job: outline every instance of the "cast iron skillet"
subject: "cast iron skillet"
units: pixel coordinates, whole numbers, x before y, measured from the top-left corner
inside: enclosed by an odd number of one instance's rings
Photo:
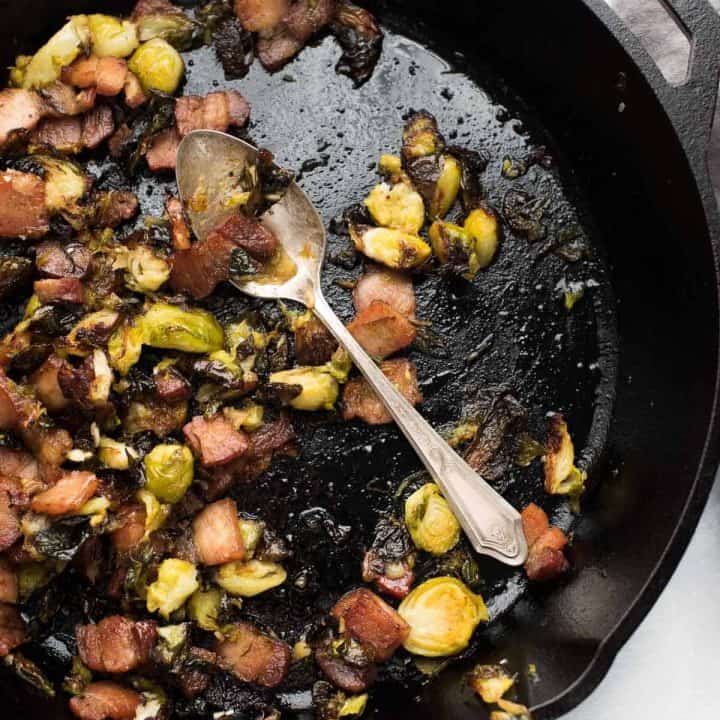
[[[389,1],[374,6],[389,30],[384,59],[372,81],[359,93],[330,72],[337,53],[330,42],[309,50],[285,72],[269,80],[258,68],[237,85],[253,101],[255,122],[249,135],[276,150],[281,164],[304,168],[302,181],[328,220],[360,196],[373,180],[371,167],[380,151],[395,149],[402,115],[412,107],[431,109],[459,145],[484,146],[493,160],[485,179],[487,195],[499,205],[510,186],[548,195],[549,239],[558,238],[558,227],[572,225],[591,249],[590,258],[569,267],[546,245],[508,236],[500,260],[473,291],[430,277],[419,283],[420,310],[443,336],[454,338],[449,352],[417,357],[428,400],[422,409],[436,425],[455,421],[479,388],[504,381],[530,409],[530,427],[539,433],[546,409],[566,412],[594,484],[575,532],[572,577],[554,587],[529,589],[520,576],[483,561],[484,592],[498,621],[478,637],[474,648],[485,661],[506,657],[523,678],[522,692],[540,718],[556,717],[584,699],[604,675],[615,654],[652,605],[680,559],[703,508],[718,461],[718,216],[704,161],[718,79],[720,25],[702,0],[676,0],[677,10],[695,43],[688,84],[671,89],[638,44],[600,0],[569,3],[497,2],[447,4]],[[303,538],[306,548],[289,567],[291,575],[324,567],[323,588],[339,589],[357,581],[359,553],[377,513],[391,505],[393,488],[417,465],[393,429],[327,427],[308,420],[302,428],[304,450],[300,466],[280,463],[253,491],[240,497],[244,509],[261,508],[276,526]],[[377,717],[396,717],[415,698],[418,717],[479,718],[484,710],[459,681],[467,664],[450,669],[422,691],[403,665],[391,669],[408,690],[381,682],[372,712]],[[18,52],[35,49],[69,13],[100,9],[97,1],[0,3],[0,33],[6,66]],[[536,169],[512,186],[497,173],[503,154],[522,156],[525,145],[546,144],[557,161],[551,171]],[[26,689],[2,677],[8,717],[65,717],[64,698],[54,710]],[[60,670],[73,645],[66,635],[75,618],[68,607],[60,606],[56,626],[35,648]],[[207,92],[213,80],[225,85],[208,50],[197,54],[185,92]],[[526,474],[513,474],[504,490],[517,505],[542,496],[538,468]],[[558,281],[596,280],[570,315],[561,308]],[[331,282],[351,272],[331,264],[327,273],[329,299],[344,314],[350,313],[349,298]],[[159,212],[162,183],[140,181],[144,212]],[[272,599],[249,609],[291,632],[295,618],[277,617]],[[310,583],[309,595],[293,597],[299,607],[332,601]],[[558,523],[571,526],[568,509],[543,500]],[[2,308],[4,327],[14,322],[19,300]],[[102,11],[128,12],[130,2],[103,3]],[[532,662],[539,678],[529,682],[524,671]],[[329,511],[328,516],[301,513],[315,506]],[[333,236],[331,252],[338,252],[346,241]]]

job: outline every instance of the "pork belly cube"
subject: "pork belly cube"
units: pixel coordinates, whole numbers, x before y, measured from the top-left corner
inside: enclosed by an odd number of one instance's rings
[[[72,713],[81,720],[134,720],[138,708],[142,702],[142,696],[138,693],[117,683],[103,681],[92,683],[85,688],[81,694],[70,699],[69,706]]]
[[[208,419],[198,415],[182,429],[188,443],[199,457],[202,465],[206,467],[211,467],[225,464],[245,453],[249,447],[249,442],[247,436],[244,432],[235,430],[230,422],[223,416],[218,416]]]
[[[219,565],[230,562],[245,559],[245,553],[243,540],[238,521],[236,502],[228,498],[206,506],[193,521],[193,540],[199,556],[200,562],[209,566]]]
[[[383,301],[375,300],[348,325],[348,329],[356,339],[371,356],[383,359],[404,349],[414,342],[416,335],[416,328],[409,320]]]
[[[94,473],[85,471],[64,471],[62,476],[53,487],[35,496],[31,502],[31,509],[35,512],[55,516],[76,512],[95,495],[99,484],[98,480]]]
[[[125,673],[148,664],[151,650],[155,643],[157,635],[155,622],[149,621],[133,621],[118,615],[105,618],[97,624],[80,625],[76,627],[76,638],[80,657],[85,665],[91,670],[106,673]]]

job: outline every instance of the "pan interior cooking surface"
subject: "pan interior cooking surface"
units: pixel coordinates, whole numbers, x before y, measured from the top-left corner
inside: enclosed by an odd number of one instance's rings
[[[482,179],[487,201],[503,215],[505,236],[495,262],[471,283],[436,271],[416,278],[419,319],[431,323],[412,355],[426,400],[420,409],[435,427],[449,430],[488,396],[505,388],[528,410],[529,435],[544,439],[550,410],[564,413],[579,452],[579,465],[592,475],[604,445],[614,395],[615,348],[613,303],[601,250],[569,168],[549,136],[512,92],[480,69],[472,79],[462,71],[462,58],[442,58],[422,45],[386,28],[385,51],[372,79],[359,89],[333,71],[339,52],[330,39],[308,49],[283,71],[270,76],[255,63],[246,79],[227,83],[210,47],[185,54],[188,71],[184,94],[203,95],[216,88],[238,88],[253,106],[253,119],[247,135],[254,144],[274,151],[278,165],[299,170],[299,180],[330,226],[328,262],[322,278],[327,299],[344,320],[352,318],[352,294],[337,283],[358,277],[363,264],[353,259],[348,238],[332,232],[344,210],[366,195],[376,182],[377,157],[398,148],[403,121],[412,110],[425,109],[435,116],[449,144],[482,151],[490,160]],[[279,459],[257,483],[232,489],[240,511],[261,516],[287,541],[292,553],[285,565],[289,582],[269,595],[247,600],[242,607],[247,617],[293,643],[312,617],[327,613],[341,593],[360,583],[360,563],[379,517],[398,510],[404,481],[420,470],[414,454],[392,425],[377,428],[298,414],[293,418],[299,434],[300,457]],[[49,622],[26,653],[49,667],[54,680],[62,680],[74,651],[73,628],[84,616],[99,620],[111,611],[106,598],[77,597],[77,589],[63,580],[46,599],[53,607],[36,608]],[[395,717],[422,696],[422,686],[429,681],[404,652],[383,669],[368,716]],[[575,519],[567,503],[554,501],[543,492],[542,467],[537,461],[527,468],[514,467],[495,485],[517,509],[535,500],[551,511],[551,522],[569,531]],[[528,589],[525,575],[476,556],[480,579],[476,588],[486,600],[492,621],[500,619]],[[173,180],[145,174],[135,185],[144,215],[161,215],[166,192],[175,191]],[[307,711],[311,678],[292,673],[278,691],[279,702],[289,713]],[[268,307],[226,287],[206,303],[220,317],[231,318],[250,308]],[[464,658],[483,659],[504,627],[494,622],[479,631]],[[429,693],[412,711],[419,717],[443,717],[443,695]],[[229,708],[242,709],[250,691],[239,684],[217,687]],[[474,717],[483,717],[483,707],[463,685],[458,672],[450,672],[441,683],[455,683],[455,693],[472,704]],[[4,332],[17,321],[19,306],[3,307]],[[112,168],[99,156],[90,166],[99,177]],[[419,577],[435,571],[434,560],[417,569]],[[509,667],[524,676],[526,667]]]

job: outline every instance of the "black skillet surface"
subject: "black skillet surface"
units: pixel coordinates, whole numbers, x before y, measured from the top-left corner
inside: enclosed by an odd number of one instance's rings
[[[281,164],[304,169],[301,182],[328,221],[362,196],[375,180],[373,169],[380,152],[397,150],[403,115],[413,107],[431,110],[452,142],[487,151],[491,161],[484,179],[488,199],[500,208],[508,190],[522,189],[550,201],[544,213],[549,239],[558,239],[562,228],[573,227],[591,249],[590,258],[570,265],[549,250],[547,241],[531,243],[508,232],[497,262],[472,285],[432,275],[417,279],[419,312],[447,342],[435,357],[414,353],[427,400],[421,409],[437,427],[457,421],[479,387],[506,383],[530,411],[530,428],[540,435],[547,410],[564,410],[596,487],[575,536],[575,576],[555,588],[527,591],[523,577],[482,559],[483,591],[495,622],[477,636],[478,658],[507,657],[521,676],[522,695],[541,707],[586,673],[579,687],[538,714],[549,717],[577,702],[597,682],[622,637],[638,621],[671,572],[704,501],[705,488],[692,488],[709,422],[717,354],[717,300],[705,219],[681,147],[644,80],[609,34],[580,3],[562,13],[524,3],[485,3],[482,10],[458,6],[452,18],[421,2],[411,23],[384,6],[382,19],[429,48],[389,32],[383,58],[374,78],[359,92],[332,71],[338,50],[328,40],[272,78],[255,66],[247,79],[226,84],[208,49],[194,52],[185,92],[207,93],[213,84],[238,87],[254,106],[250,137],[275,151]],[[359,560],[377,514],[391,507],[398,485],[418,464],[394,429],[371,429],[303,418],[303,454],[298,462],[281,461],[255,488],[237,492],[242,509],[261,514],[290,536],[296,555],[289,565],[288,590],[246,605],[248,612],[293,640],[310,609],[326,610],[338,592],[359,580]],[[370,714],[395,718],[413,698],[422,699],[412,710],[421,717],[482,717],[482,708],[458,683],[461,668],[449,670],[422,693],[402,657],[377,689]],[[546,502],[538,467],[515,472],[503,490],[516,505],[539,498],[565,528],[573,521],[566,507]],[[613,305],[601,257],[610,253],[615,291],[619,295],[622,371],[610,448],[599,464],[615,382]],[[535,166],[519,181],[500,177],[503,156],[521,158],[541,144],[556,161],[550,169]],[[97,8],[97,4],[69,3],[51,13],[44,2],[28,2],[48,18],[25,39],[29,49],[45,38],[67,12]],[[358,274],[329,263],[325,276],[329,301],[347,317],[351,298],[332,281]],[[681,534],[650,588],[609,644],[607,638],[635,600],[679,525]],[[165,189],[154,179],[140,187],[144,213],[158,213]],[[570,314],[562,306],[562,282],[583,281],[591,286]],[[17,692],[17,715],[47,717],[47,708]],[[68,637],[56,633],[41,644],[61,660]],[[10,28],[23,27],[16,3],[0,9]],[[291,593],[291,615],[277,612],[284,592]],[[73,628],[66,607],[57,616],[58,629]],[[700,307],[707,313],[692,329],[687,313]],[[330,235],[330,256],[344,248],[346,240]],[[530,662],[537,664],[538,678],[529,682],[526,671]],[[616,97],[625,102],[629,112],[618,118]],[[333,520],[323,524],[321,515],[310,508],[324,508]],[[582,74],[591,93],[577,93]],[[663,187],[663,177],[673,178],[672,194]],[[696,503],[683,518],[683,507],[690,497]],[[559,142],[555,142],[541,122],[546,119]],[[295,586],[299,575],[308,581],[304,591]],[[666,228],[683,228],[681,241]],[[508,86],[534,104],[525,106]],[[605,58],[600,70],[591,58]],[[642,133],[642,118],[653,121]]]

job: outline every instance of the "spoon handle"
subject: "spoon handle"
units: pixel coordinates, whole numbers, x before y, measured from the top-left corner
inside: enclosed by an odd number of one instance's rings
[[[519,513],[472,469],[444,440],[400,393],[345,327],[321,294],[316,294],[314,312],[341,345],[345,347],[353,361],[385,406],[418,455],[447,500],[476,551],[512,566],[523,565],[527,556],[527,548]]]

